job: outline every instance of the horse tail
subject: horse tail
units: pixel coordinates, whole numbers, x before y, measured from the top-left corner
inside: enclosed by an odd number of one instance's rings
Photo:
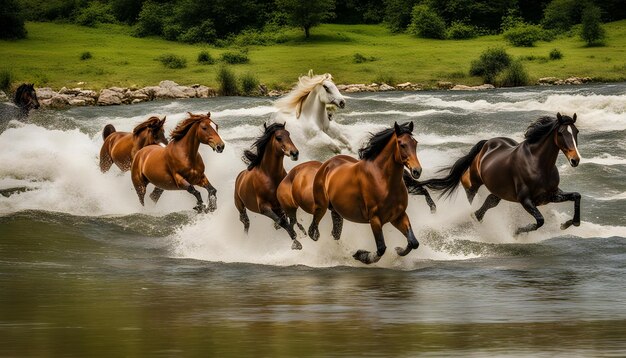
[[[474,159],[482,149],[487,140],[482,140],[472,147],[472,148],[468,154],[458,159],[452,166],[443,169],[440,171],[449,171],[448,175],[442,178],[435,178],[420,182],[416,182],[420,186],[424,186],[436,190],[441,191],[440,197],[445,196],[450,196],[457,188],[464,173],[471,165]],[[408,183],[406,187],[410,187]]]
[[[115,127],[111,124],[108,124],[104,127],[102,135],[104,141],[108,136],[116,131]]]

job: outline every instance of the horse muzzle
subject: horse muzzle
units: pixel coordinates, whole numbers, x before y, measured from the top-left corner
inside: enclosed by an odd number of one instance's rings
[[[218,153],[222,153],[225,147],[226,146],[222,143],[215,146],[215,151]]]
[[[409,167],[412,178],[416,180],[420,177],[422,172],[422,168],[410,168]]]
[[[339,100],[341,101],[338,101],[337,105],[342,109],[346,108],[345,107],[345,101],[343,100]]]
[[[286,153],[291,159],[293,161],[297,161],[299,157],[299,151],[288,151],[290,152]]]
[[[580,159],[575,158],[571,158],[570,160],[569,158],[570,165],[573,167],[577,167],[579,165],[580,161]]]

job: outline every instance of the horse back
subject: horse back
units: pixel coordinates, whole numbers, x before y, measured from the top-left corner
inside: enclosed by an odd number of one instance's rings
[[[315,176],[322,163],[318,161],[309,161],[298,165],[289,171],[287,175],[280,184],[277,190],[277,198],[283,207],[295,208],[300,207],[305,211],[309,213],[313,213],[314,207],[313,188],[313,184]]]
[[[148,145],[139,150],[135,155],[132,162],[132,176],[141,175],[146,178],[149,182],[162,189],[169,190],[173,190],[184,189],[182,188],[178,188],[174,179],[174,174],[170,169],[170,165],[167,154],[166,149],[158,145]]]

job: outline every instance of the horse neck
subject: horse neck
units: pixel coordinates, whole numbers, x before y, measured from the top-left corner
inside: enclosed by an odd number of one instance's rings
[[[135,153],[140,149],[150,144],[154,144],[155,143],[150,141],[151,135],[150,133],[145,133],[150,131],[146,129],[145,131],[140,133],[137,135],[133,135],[133,153]]]
[[[402,181],[403,171],[404,165],[401,163],[394,134],[378,156],[371,161],[375,167],[379,168],[384,175],[382,177],[386,179],[391,183],[398,181]]]
[[[536,165],[540,168],[545,171],[551,171],[554,166],[555,166],[559,151],[558,146],[554,142],[554,130],[547,135],[539,141],[534,143],[526,143],[532,155],[535,160]]]
[[[277,180],[281,180],[284,176],[285,172],[283,162],[283,158],[284,154],[280,150],[275,150],[271,147],[266,147],[265,152],[258,167],[259,169],[263,171],[269,176]],[[268,146],[272,146],[269,143]]]
[[[197,155],[199,149],[200,141],[197,135],[197,131],[199,122],[193,124],[191,128],[187,132],[183,138],[177,141],[173,141],[172,143],[174,147],[184,148],[184,152],[190,161],[191,159],[192,163],[196,158],[196,153]]]
[[[319,91],[320,86],[316,86],[309,94],[303,102],[301,110],[301,116],[315,120],[320,128],[324,129],[326,126],[325,119],[327,119],[328,113],[327,115],[326,105],[319,100]]]

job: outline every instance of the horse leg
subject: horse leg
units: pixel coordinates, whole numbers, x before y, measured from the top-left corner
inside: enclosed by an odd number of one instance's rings
[[[559,189],[557,193],[552,197],[551,202],[558,203],[568,201],[574,201],[574,214],[573,219],[567,221],[561,225],[561,229],[564,230],[570,227],[571,225],[578,226],[580,225],[580,209],[581,195],[577,192],[565,193]]]
[[[410,193],[416,195],[421,195],[425,196],[425,198],[426,202],[430,209],[431,213],[436,213],[436,205],[431,196],[425,187],[418,185],[411,188]]]
[[[144,176],[139,173],[136,173],[138,174],[132,176],[132,181],[140,202],[143,207],[144,205],[144,200],[146,192],[146,187],[149,182]]]
[[[103,173],[107,172],[113,164],[113,160],[109,152],[105,147],[103,144],[103,147],[100,152],[100,159],[99,163],[102,174]]]
[[[197,204],[194,208],[198,213],[202,213],[204,210],[204,205],[201,196],[200,192],[184,178],[180,174],[176,173],[174,176],[175,181],[178,187],[184,189],[191,194],[197,199]]]
[[[150,195],[150,197],[155,204],[157,203],[160,198],[160,197],[164,191],[163,189],[156,187],[155,187],[153,191]]]
[[[488,210],[498,205],[501,200],[502,199],[493,194],[490,194],[485,201],[481,207],[481,208],[476,211],[473,215],[473,216],[477,221],[481,222],[487,210]]]
[[[295,208],[287,207],[289,208],[284,208],[284,211],[287,218],[288,218],[290,227],[293,229],[296,224],[305,236],[306,235],[307,235],[306,231],[303,225],[298,222],[297,217],[297,208],[293,209]]]
[[[341,236],[342,232],[343,224],[343,217],[331,208],[331,216],[333,225],[332,230],[332,235],[335,240],[339,240]]]
[[[281,208],[275,210],[268,206],[263,206],[260,211],[263,215],[267,216],[280,225],[284,229],[288,232],[289,235],[292,240],[292,249],[296,250],[300,250],[302,247],[301,243],[297,240],[297,236],[295,232],[288,222],[284,213]],[[275,212],[277,211],[281,214],[279,215]]]
[[[516,230],[515,235],[517,235],[521,233],[528,232],[536,230],[541,227],[544,223],[544,219],[541,213],[530,199],[525,199],[521,201],[521,204],[527,212],[531,214],[536,220],[536,224],[530,224],[524,227],[521,227]]]
[[[376,242],[377,250],[375,254],[365,250],[359,250],[352,256],[357,260],[361,261],[365,264],[369,264],[374,263],[380,260],[381,256],[385,253],[386,247],[382,230],[382,224],[377,216],[370,220],[370,225]]]
[[[235,205],[240,214],[240,221],[243,223],[244,227],[244,231],[247,235],[250,225],[250,221],[248,217],[244,203],[238,197],[236,193],[235,194]]]
[[[208,203],[207,212],[212,212],[216,210],[217,206],[216,201],[217,203],[217,199],[216,194],[217,190],[212,186],[206,177],[207,176],[203,176],[202,181],[201,179],[200,185],[207,190],[208,194]]]
[[[419,248],[419,243],[416,238],[413,232],[408,216],[405,211],[401,217],[392,222],[392,225],[398,229],[407,239],[408,244],[406,248],[404,249],[400,247],[395,248],[396,252],[401,256],[405,256],[413,250]]]
[[[463,174],[461,178],[461,182],[465,190],[469,203],[472,204],[473,200],[479,189],[482,184],[481,180],[476,175],[472,175],[472,167],[470,166]]]
[[[320,235],[319,228],[319,224],[326,212],[326,208],[324,207],[320,207],[316,206],[313,216],[313,219],[309,227],[308,232],[308,236],[315,241],[319,240]]]

